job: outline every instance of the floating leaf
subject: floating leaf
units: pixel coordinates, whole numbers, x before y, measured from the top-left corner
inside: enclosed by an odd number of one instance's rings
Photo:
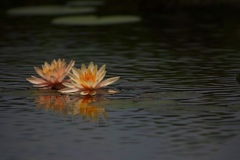
[[[191,99],[195,99],[203,96],[202,94],[190,91],[166,91],[164,92],[159,92],[149,93],[145,93],[141,95],[140,95],[139,99],[150,99],[148,98],[157,99],[166,99],[175,100],[188,99],[186,100]]]
[[[91,103],[91,105],[95,105],[102,108],[109,109],[134,109],[132,108],[139,109],[143,109],[148,112],[156,114],[197,114],[209,112],[222,112],[231,111],[233,107],[224,107],[212,105],[203,105],[199,104],[193,105],[185,103],[179,102],[181,101],[166,99],[157,99],[151,100],[135,101],[131,99],[124,99],[120,100],[104,100],[98,101]],[[236,108],[240,107],[239,106],[235,106],[235,110],[237,110]]]
[[[111,109],[115,109],[132,108],[144,108],[155,107],[170,106],[177,105],[177,102],[170,100],[153,100],[137,102],[132,101],[134,100],[128,99],[120,100],[104,100],[97,102],[92,103],[91,105],[95,105],[99,107]]]
[[[232,105],[229,105],[228,108],[232,111],[240,111],[240,104],[236,104]]]
[[[102,1],[70,1],[66,3],[68,4],[66,5],[71,6],[75,6],[73,7],[82,6],[100,6],[104,4],[104,2]]]
[[[167,105],[154,105],[145,109],[148,113],[149,112],[156,114],[192,114],[196,114],[212,112],[224,112],[229,111],[231,110],[225,107],[218,106],[212,105],[192,105],[176,102],[176,104],[170,105],[172,104]],[[160,101],[161,102],[162,100],[156,100],[156,104]]]
[[[62,25],[78,25],[82,26],[105,25],[109,25],[127,23],[133,23],[138,22],[142,19],[140,17],[136,16],[111,16],[99,17],[92,15],[88,16],[70,16],[55,18],[52,22],[53,24]]]
[[[15,8],[8,10],[7,14],[8,13],[10,15],[47,15],[56,15],[73,14],[90,13],[95,12],[96,10],[95,8],[89,7],[73,7],[55,6],[30,6],[32,7],[27,7]]]
[[[23,89],[13,90],[9,90],[5,89],[7,90],[0,90],[1,92],[0,91],[0,96],[19,96],[30,97],[28,96],[32,97],[46,95],[50,96],[55,95],[62,95],[56,90],[49,90],[45,89],[47,90],[43,89],[42,90],[36,89]]]

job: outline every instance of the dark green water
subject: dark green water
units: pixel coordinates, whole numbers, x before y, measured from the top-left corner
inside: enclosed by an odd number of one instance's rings
[[[240,70],[239,25],[239,16],[235,14],[205,13],[200,12],[192,14],[183,12],[174,14],[163,14],[143,17],[143,21],[138,23],[117,25],[84,27],[56,26],[50,23],[54,17],[28,17],[1,15],[0,48],[0,103],[0,159],[6,160],[51,159],[55,160],[67,159],[72,160],[79,159],[130,160],[139,159],[166,160],[207,159],[212,160],[239,159],[239,155],[235,148],[239,148],[240,124],[240,88],[235,79]],[[32,85],[24,79],[32,75],[36,75],[33,66],[41,66],[44,61],[51,61],[60,58],[65,58],[68,62],[72,59],[76,61],[76,67],[80,67],[81,63],[87,64],[91,61],[100,65],[107,64],[107,76],[121,76],[121,80],[109,88],[121,90],[119,94],[95,97],[94,106],[104,109],[104,113],[100,112],[96,118],[80,114],[73,116],[74,112],[68,101],[69,96],[61,96],[51,92],[43,92],[28,88]],[[79,103],[83,97],[75,97]]]

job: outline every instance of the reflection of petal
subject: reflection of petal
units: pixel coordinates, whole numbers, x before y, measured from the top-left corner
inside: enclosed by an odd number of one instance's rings
[[[64,102],[67,101],[67,97],[56,95],[58,96],[42,96],[36,97],[35,102],[38,104],[35,106],[42,108],[49,110],[49,109],[55,112],[62,112],[64,115],[66,112],[66,107]]]
[[[76,115],[80,114],[83,118],[83,120],[86,120],[86,118],[90,118],[91,121],[97,121],[99,119],[100,115],[105,119],[106,119],[106,113],[104,108],[100,108],[95,106],[88,105],[92,102],[96,100],[91,96],[86,96],[84,97],[83,98],[78,100],[79,101],[74,104],[74,113],[72,114]]]
[[[89,93],[89,95],[95,95],[97,92],[95,90],[91,90]]]

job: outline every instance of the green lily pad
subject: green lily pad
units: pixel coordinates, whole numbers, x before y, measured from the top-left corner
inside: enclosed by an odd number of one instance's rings
[[[96,9],[91,7],[73,7],[55,6],[30,6],[32,7],[27,7],[15,8],[8,10],[7,14],[8,13],[10,15],[32,15],[36,16],[37,15],[46,15],[44,16],[52,15],[56,15],[73,14],[91,13],[92,13],[96,11]]]
[[[229,105],[228,108],[232,111],[240,111],[240,104],[236,104],[232,105]]]
[[[30,89],[32,90],[25,89],[27,90],[23,89],[25,90],[3,90],[0,92],[0,96],[24,96],[28,97],[31,96],[29,97],[44,96],[48,96],[61,95],[61,93],[60,93],[56,90],[46,90]]]
[[[98,101],[91,103],[91,105],[107,109],[143,109],[148,112],[156,114],[197,114],[209,112],[223,112],[230,111],[233,109],[231,108],[226,107],[211,105],[192,105],[184,103],[174,100],[167,99],[163,99],[145,100],[136,102],[131,99],[123,99],[121,100],[106,100]]]
[[[100,6],[104,4],[104,1],[69,1],[68,3],[67,1],[67,6],[72,6],[76,7],[81,6]]]
[[[58,25],[73,25],[86,26],[103,25],[112,25],[116,24],[133,23],[138,22],[142,19],[140,17],[136,16],[126,16],[128,15],[120,16],[111,16],[99,17],[92,15],[88,15],[90,16],[71,16],[61,17],[53,19],[52,23]]]
[[[164,92],[147,93],[145,93],[143,94],[138,97],[137,98],[141,100],[142,99],[167,99],[174,100],[189,99],[193,99],[198,98],[203,96],[202,94],[194,92],[188,91],[189,92],[185,91],[186,92],[182,91],[166,91]]]
[[[222,112],[231,111],[228,108],[219,106],[211,105],[192,105],[180,103],[178,103],[174,105],[156,106],[152,105],[154,106],[144,109],[148,112],[150,112],[156,114],[195,114],[213,112]]]
[[[149,108],[153,107],[170,106],[176,105],[178,104],[174,101],[170,100],[151,100],[147,101],[135,102],[133,100],[129,99],[124,99],[126,100],[104,100],[96,102],[91,103],[91,105],[94,105],[102,108],[113,109],[134,108]]]

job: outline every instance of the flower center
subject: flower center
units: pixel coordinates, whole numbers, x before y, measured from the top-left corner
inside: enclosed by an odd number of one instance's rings
[[[96,74],[92,73],[89,69],[87,72],[80,77],[80,79],[86,82],[90,82],[89,81],[93,84],[96,80]]]

